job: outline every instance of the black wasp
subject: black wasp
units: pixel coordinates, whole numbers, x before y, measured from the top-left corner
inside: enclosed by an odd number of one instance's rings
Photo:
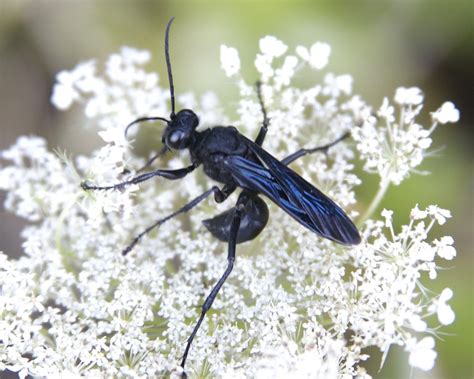
[[[172,180],[181,179],[202,164],[206,176],[223,184],[222,188],[214,186],[172,214],[155,222],[136,237],[129,246],[122,251],[126,255],[141,238],[151,230],[177,215],[190,210],[212,194],[217,203],[223,202],[239,187],[241,192],[234,207],[213,218],[202,221],[208,230],[218,239],[228,243],[227,268],[202,305],[201,314],[187,342],[181,364],[184,373],[185,363],[193,340],[206,314],[224,283],[232,271],[235,259],[236,244],[254,239],[266,226],[269,216],[267,205],[259,195],[266,196],[302,225],[320,236],[344,245],[354,245],[360,243],[360,236],[356,227],[340,207],[312,185],[288,167],[290,163],[307,154],[319,151],[324,151],[346,137],[347,134],[330,144],[310,149],[301,149],[286,157],[281,162],[262,148],[269,122],[262,99],[260,83],[257,83],[257,93],[263,116],[263,123],[255,141],[251,141],[232,126],[217,126],[201,131],[196,130],[200,120],[191,109],[184,109],[175,113],[174,87],[169,52],[169,32],[173,17],[166,26],[165,41],[165,51],[171,98],[171,113],[168,119],[161,117],[145,117],[137,119],[127,126],[126,133],[130,126],[143,121],[164,121],[167,126],[162,136],[163,148],[140,171],[151,164],[156,158],[167,151],[189,149],[192,164],[184,168],[173,170],[157,169],[112,186],[96,186],[83,183],[82,187],[86,190],[99,190],[120,189],[127,185],[139,183],[156,176]]]

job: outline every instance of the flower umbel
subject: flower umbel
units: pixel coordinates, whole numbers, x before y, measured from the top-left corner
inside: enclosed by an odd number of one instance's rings
[[[142,240],[129,257],[119,253],[137,233],[210,187],[209,180],[196,172],[178,181],[149,182],[115,191],[85,192],[79,187],[82,179],[106,185],[124,180],[124,168],[133,171],[146,161],[134,155],[123,135],[123,126],[138,116],[169,114],[169,93],[156,74],[143,69],[151,54],[125,47],[107,60],[103,74],[94,60],[58,74],[51,101],[62,111],[79,102],[98,128],[105,145],[89,155],[72,159],[50,152],[40,137],[20,137],[15,145],[1,153],[0,188],[6,191],[5,208],[32,223],[22,231],[24,256],[15,261],[0,253],[0,367],[35,376],[80,375],[91,377],[154,377],[180,373],[179,360],[204,298],[225,268],[226,245],[211,237],[200,222],[232,206],[235,195],[224,204],[204,204],[184,216],[172,219]],[[405,347],[411,365],[426,371],[433,367],[436,356],[433,334],[437,325],[429,326],[427,318],[435,314],[442,325],[453,323],[455,316],[448,302],[454,294],[448,287],[437,297],[424,289],[421,278],[436,279],[439,259],[452,260],[457,253],[451,236],[430,239],[433,224],[443,225],[451,214],[436,206],[413,209],[409,221],[397,232],[392,224],[393,212],[386,210],[374,217],[372,207],[364,215],[363,242],[355,248],[345,248],[320,238],[297,224],[272,204],[270,223],[258,239],[239,246],[234,270],[213,305],[213,312],[205,319],[188,360],[188,371],[196,376],[229,377],[284,377],[290,374],[307,377],[368,377],[362,362],[371,358],[361,351],[368,346],[378,346],[385,354],[393,343]],[[401,114],[395,117],[395,107],[385,98],[376,118],[359,96],[352,94],[352,77],[325,72],[323,82],[301,89],[290,86],[296,73],[304,69],[322,70],[328,64],[331,48],[321,41],[308,48],[298,46],[294,55],[279,39],[269,36],[261,39],[255,65],[261,77],[263,95],[271,123],[264,147],[280,159],[300,148],[325,145],[351,130],[358,146],[355,150],[346,139],[326,152],[296,161],[292,167],[355,216],[359,214],[350,208],[358,202],[353,188],[362,183],[353,170],[357,153],[364,161],[366,170],[381,175],[381,187],[400,183],[421,163],[431,143],[431,135],[437,124],[458,121],[459,113],[449,101],[432,114],[433,124],[427,129],[414,121],[423,106],[421,90],[400,88],[394,97]],[[231,123],[247,136],[255,136],[263,118],[253,85],[241,78],[238,50],[222,45],[221,63],[226,75],[233,77],[240,91],[237,120],[226,117],[214,93],[178,95],[177,106],[191,108],[200,116],[202,127]],[[178,155],[161,164],[171,168],[184,166],[188,157]],[[379,204],[385,191],[379,192],[373,204]]]

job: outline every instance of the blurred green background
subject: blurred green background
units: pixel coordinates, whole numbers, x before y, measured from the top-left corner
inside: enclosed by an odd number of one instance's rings
[[[474,171],[472,147],[473,137],[474,54],[473,43],[473,0],[353,1],[141,1],[136,0],[96,1],[48,1],[0,0],[0,150],[10,146],[21,134],[37,134],[48,138],[50,148],[60,147],[72,154],[89,152],[100,143],[93,129],[78,127],[85,123],[80,108],[61,114],[49,104],[51,88],[57,71],[74,67],[78,62],[92,58],[104,59],[123,45],[149,49],[154,53],[150,69],[156,70],[165,78],[163,47],[164,28],[171,15],[175,17],[171,44],[176,93],[191,90],[199,93],[211,89],[218,93],[232,115],[237,98],[237,91],[219,68],[219,47],[221,43],[239,49],[244,77],[250,82],[258,79],[253,64],[260,37],[270,34],[282,39],[293,50],[298,43],[308,46],[317,41],[326,41],[333,47],[328,69],[336,73],[351,73],[354,78],[354,91],[375,107],[379,107],[385,95],[391,99],[397,86],[419,86],[425,93],[425,120],[429,120],[428,111],[434,110],[447,100],[452,100],[461,111],[461,123],[439,127],[434,136],[434,148],[445,147],[436,156],[426,160],[421,168],[432,172],[431,176],[413,176],[400,186],[391,188],[382,206],[396,210],[396,222],[403,223],[416,202],[422,206],[437,204],[452,211],[454,218],[437,232],[454,236],[458,253],[455,262],[444,262],[448,269],[440,271],[439,278],[428,286],[439,292],[448,285],[456,294],[451,303],[456,312],[456,323],[442,329],[442,340],[437,341],[438,358],[435,369],[428,373],[410,369],[407,364],[408,356],[395,347],[390,352],[386,364],[379,373],[377,365],[368,367],[370,373],[378,378],[473,378],[473,346],[473,203]],[[21,252],[19,232],[23,222],[1,210],[0,249],[13,257]],[[364,177],[364,184],[358,191],[361,200],[367,203],[376,191],[377,177]]]

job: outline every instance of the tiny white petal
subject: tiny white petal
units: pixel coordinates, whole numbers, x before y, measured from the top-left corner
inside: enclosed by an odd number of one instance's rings
[[[255,60],[255,66],[257,70],[261,75],[263,81],[273,76],[274,72],[274,71],[269,60],[268,56],[261,54],[257,54],[257,56]]]
[[[443,236],[439,241],[437,240],[434,241],[434,244],[437,248],[437,254],[441,257],[448,260],[452,260],[456,255],[456,250],[454,246],[451,246],[455,243],[454,242],[453,238],[450,236]]]
[[[395,98],[394,98],[397,103],[403,105],[418,105],[422,103],[423,99],[423,93],[419,88],[415,87],[407,88],[403,87],[399,87],[396,91]]]
[[[240,59],[238,53],[236,49],[232,47],[228,47],[225,45],[221,45],[220,50],[220,54],[221,66],[224,70],[227,76],[230,77],[238,73],[240,69]]]
[[[389,123],[394,122],[395,119],[394,114],[394,107],[390,105],[387,97],[384,97],[383,103],[377,113],[381,117],[382,117],[386,118]]]
[[[424,321],[422,319],[419,315],[413,315],[411,319],[410,318],[410,322],[412,326],[415,331],[420,332],[426,331],[427,325],[428,324]]]
[[[426,211],[422,211],[418,208],[418,204],[416,204],[415,208],[413,208],[410,214],[410,217],[415,220],[418,220],[426,218],[428,213]]]
[[[441,324],[445,325],[449,325],[453,323],[455,319],[455,314],[454,312],[449,305],[445,304],[443,304],[438,307],[437,314],[439,320]]]
[[[410,351],[409,360],[410,366],[417,367],[425,371],[431,370],[434,366],[435,361],[437,354],[433,349],[435,345],[433,337],[425,337],[415,345],[412,351]]]
[[[440,301],[445,302],[449,300],[453,297],[453,291],[449,288],[445,288],[441,293],[439,299]]]
[[[440,295],[436,303],[437,305],[437,314],[439,322],[444,325],[448,325],[454,322],[455,318],[455,314],[451,307],[447,303],[453,296],[453,291],[449,288],[445,288]]]
[[[452,102],[446,102],[442,104],[442,105],[437,111],[433,113],[433,119],[437,121],[442,124],[458,122],[460,117],[460,113],[459,111]]]
[[[418,146],[423,149],[426,149],[430,147],[432,142],[431,138],[425,138],[418,141]]]
[[[260,39],[259,44],[261,52],[265,55],[272,58],[281,56],[286,52],[287,46],[280,40],[273,36],[267,36]]]
[[[321,42],[317,42],[311,46],[310,51],[310,60],[309,62],[312,67],[319,70],[323,68],[327,65],[331,51],[331,48],[329,44]]]
[[[69,108],[72,104],[79,96],[79,94],[72,87],[61,84],[55,84],[53,88],[53,92],[51,97],[51,101],[53,105],[57,108],[61,110],[65,110]]]
[[[383,209],[383,210],[381,214],[385,219],[385,225],[386,227],[390,227],[392,223],[392,219],[393,211],[391,210]]]

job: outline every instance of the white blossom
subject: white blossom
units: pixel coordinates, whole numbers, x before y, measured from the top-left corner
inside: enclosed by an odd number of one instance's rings
[[[410,214],[410,218],[414,220],[418,220],[426,218],[427,214],[427,211],[425,210],[420,210],[418,206],[418,204],[416,204],[414,208],[412,210]]]
[[[271,57],[279,57],[283,55],[287,50],[287,46],[281,41],[273,36],[267,36],[259,40],[259,44],[261,52],[266,56]]]
[[[275,70],[275,86],[278,88],[289,85],[292,77],[293,77],[298,61],[296,57],[291,55],[286,57],[283,64],[281,68]]]
[[[449,288],[445,288],[441,293],[438,300],[436,304],[436,310],[438,318],[441,324],[448,325],[454,322],[455,318],[455,314],[451,308],[447,303],[453,296],[453,291]]]
[[[347,95],[351,94],[352,90],[352,77],[348,74],[336,76],[330,73],[325,76],[324,81],[326,85],[322,90],[323,94],[329,95],[333,97],[338,97],[341,93]]]
[[[440,257],[444,259],[451,260],[456,256],[456,250],[453,245],[454,243],[454,239],[450,236],[444,236],[440,240],[436,240],[435,239],[434,244],[437,248],[437,253]]]
[[[429,205],[426,210],[428,215],[433,219],[440,225],[444,225],[447,219],[452,217],[451,216],[451,212],[448,210],[442,209],[440,208],[436,205]]]
[[[396,91],[394,101],[401,105],[418,105],[422,103],[423,99],[423,93],[419,88],[415,87],[407,88],[403,87],[399,87]]]
[[[449,123],[453,123],[458,122],[460,117],[460,113],[458,109],[456,109],[454,104],[451,102],[445,102],[439,109],[432,114],[432,119],[442,124]]]
[[[228,77],[230,77],[238,73],[240,69],[240,60],[238,52],[235,48],[229,47],[225,45],[221,45],[220,52],[221,67],[222,67]]]
[[[436,123],[429,128],[425,128],[416,122],[416,117],[421,113],[423,96],[419,88],[405,88],[401,87],[396,90],[395,100],[400,106],[400,115],[397,121],[394,115],[394,107],[390,105],[388,99],[384,98],[382,105],[377,113],[380,118],[366,117],[362,125],[353,130],[353,136],[357,143],[357,148],[365,162],[364,169],[371,173],[378,173],[385,183],[398,185],[413,172],[417,172],[417,168],[422,162],[432,142],[431,135],[435,129]]]
[[[352,286],[354,296],[351,319],[352,325],[367,345],[374,344],[381,347],[396,344],[404,347],[410,354],[409,363],[413,366],[428,370],[433,366],[436,354],[433,350],[434,344],[428,350],[425,342],[419,344],[411,331],[422,332],[433,331],[423,318],[432,313],[441,311],[443,321],[448,320],[451,309],[446,303],[450,294],[443,292],[438,299],[429,298],[425,293],[419,291],[421,273],[426,272],[431,276],[431,272],[435,270],[436,241],[430,242],[427,238],[433,222],[428,211],[421,217],[403,226],[398,234],[393,228],[391,211],[383,210],[385,222],[366,222],[367,228],[363,233],[366,237],[366,242],[351,251],[354,261],[353,279]],[[388,233],[383,233],[383,228],[387,229]],[[364,315],[361,319],[355,315]]]
[[[322,69],[328,64],[329,58],[331,52],[331,48],[329,44],[322,42],[317,42],[311,46],[310,50],[303,46],[297,46],[296,51],[297,53],[303,60],[309,62],[310,66],[318,70]]]
[[[392,123],[395,121],[394,112],[394,107],[389,105],[388,97],[384,97],[384,99],[382,105],[378,111],[378,116],[386,119],[388,123]]]
[[[431,370],[433,368],[437,354],[433,349],[435,345],[433,337],[424,337],[421,341],[417,342],[412,346],[411,345],[409,360],[410,366],[417,367],[425,371]]]
[[[384,209],[381,214],[385,219],[385,226],[388,227],[391,225],[392,221],[393,211],[385,209]]]
[[[80,64],[72,71],[63,71],[57,74],[57,82],[54,86],[51,101],[59,109],[64,110],[69,108],[72,104],[80,99],[80,93],[75,86],[85,87],[91,81],[87,80],[95,73],[95,61],[89,61]]]
[[[105,145],[89,153],[72,158],[63,153],[51,153],[43,137],[20,137],[14,145],[1,153],[0,188],[6,192],[4,208],[29,222],[21,233],[23,256],[15,261],[0,252],[0,369],[9,369],[24,377],[177,377],[181,372],[179,361],[203,300],[224,269],[227,244],[215,240],[200,222],[232,207],[235,195],[222,204],[214,204],[211,199],[184,215],[171,220],[141,240],[128,257],[119,253],[139,232],[208,189],[211,184],[198,170],[178,181],[159,179],[113,191],[82,191],[81,181],[105,185],[129,179],[146,161],[134,154],[123,134],[124,126],[139,116],[166,116],[170,113],[168,85],[160,86],[160,77],[143,66],[152,58],[149,52],[126,47],[109,57],[103,66],[92,60],[58,74],[51,101],[61,111],[77,104],[96,127]],[[238,246],[236,264],[195,339],[187,363],[187,372],[197,376],[226,377],[313,377],[370,378],[360,363],[372,358],[365,353],[367,347],[377,347],[386,354],[391,345],[403,346],[412,367],[430,370],[436,357],[431,316],[436,314],[441,325],[453,323],[455,316],[448,302],[454,294],[447,288],[438,296],[422,289],[421,278],[435,279],[442,260],[452,260],[456,254],[453,238],[447,235],[433,240],[430,235],[433,224],[443,225],[451,216],[450,212],[434,205],[421,209],[416,205],[399,231],[392,223],[397,213],[389,209],[376,216],[369,206],[367,215],[359,218],[363,243],[349,249],[324,240],[294,222],[274,205],[269,205],[272,216],[263,234],[252,242]],[[309,82],[304,89],[291,86],[297,70],[325,68],[331,51],[329,45],[317,42],[309,50],[298,45],[297,56],[289,54],[287,45],[273,36],[261,38],[255,62],[270,123],[264,148],[280,159],[299,149],[324,145],[351,131],[357,145],[355,150],[347,139],[324,152],[296,160],[291,167],[341,205],[354,218],[358,216],[354,187],[362,183],[354,172],[354,158],[363,158],[366,170],[380,175],[381,187],[399,183],[422,162],[436,123],[456,119],[454,110],[448,106],[434,113],[430,130],[415,122],[424,100],[419,88],[398,89],[395,98],[401,116],[385,97],[377,113],[353,92],[351,76],[325,72],[323,83]],[[177,107],[191,107],[199,115],[202,128],[217,125],[233,125],[250,138],[255,138],[263,120],[253,80],[247,82],[239,75],[240,59],[236,49],[221,45],[221,64],[226,76],[235,76],[240,95],[236,118],[227,117],[213,92],[177,94]],[[186,154],[170,154],[161,167],[182,168],[189,158]],[[376,206],[383,196],[383,191],[374,197]],[[136,135],[138,128],[131,128],[129,135]],[[157,130],[157,152],[161,135]]]

